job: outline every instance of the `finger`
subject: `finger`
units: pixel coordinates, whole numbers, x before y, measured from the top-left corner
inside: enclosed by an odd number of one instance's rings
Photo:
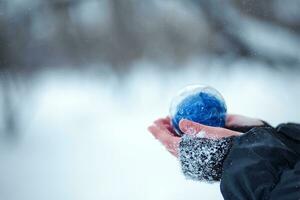
[[[170,123],[171,120],[170,116],[167,116],[164,118],[163,119],[166,123]]]
[[[153,125],[148,128],[148,129],[156,139],[157,139],[162,143],[165,145],[166,142],[172,142],[174,140],[175,136],[173,136],[166,131],[167,130],[162,129],[159,127],[155,125]]]
[[[166,122],[171,123],[171,117],[170,116],[166,116],[165,119]]]
[[[171,123],[170,119],[168,116],[164,118],[160,118],[154,121],[154,123],[166,124],[170,125]]]
[[[176,157],[178,157],[179,151],[179,144],[181,140],[182,139],[177,138],[177,139],[167,143],[164,144],[166,145],[164,145],[167,150],[173,155]]]
[[[168,149],[166,150],[171,153],[171,154],[177,158],[179,157],[179,153],[178,150]]]
[[[173,129],[172,125],[168,124],[165,124],[161,121],[157,120],[153,123],[158,126],[169,134],[173,136],[177,136],[175,133],[174,129]]]
[[[214,131],[209,132],[205,132],[204,138],[205,136],[205,138],[214,139],[220,139],[226,137],[237,136],[241,135],[241,133],[236,131],[233,131],[228,129],[216,127],[214,130]]]
[[[167,133],[173,136],[178,137],[179,137],[176,133],[173,127],[174,126],[168,125],[167,125],[162,126],[166,129]]]
[[[227,127],[240,126],[242,126],[241,119],[241,118],[245,118],[243,116],[234,114],[227,114],[226,118],[226,122],[225,123]]]
[[[163,136],[164,137],[161,130],[160,131],[160,127],[159,129],[156,125],[152,125],[148,127],[148,130],[151,134],[152,132],[152,134],[156,139],[161,140],[162,140]]]
[[[157,119],[159,120],[155,120],[154,123],[155,124],[161,126],[170,125],[168,124],[167,123],[162,120],[164,119]]]
[[[186,134],[193,136],[196,136],[199,132],[203,130],[204,131],[206,132],[209,131],[210,127],[206,126],[203,125],[189,120],[183,119],[181,121],[180,119],[179,126],[180,130]]]
[[[166,127],[170,133],[174,136],[179,137],[173,127],[174,126],[168,125],[170,126],[166,126]]]
[[[227,114],[226,117],[226,121],[225,122],[226,126],[230,126],[234,120],[234,119],[236,115],[232,114]]]
[[[226,127],[235,127],[252,126],[259,126],[263,125],[263,122],[259,119],[243,116],[242,115],[228,114],[226,117]]]
[[[234,131],[229,130],[224,128],[217,127],[213,127],[204,125],[188,120],[181,120],[179,124],[181,130],[185,133],[190,135],[195,136],[213,139],[219,139],[225,137],[236,136],[241,134],[241,133]]]
[[[170,153],[176,157],[178,157],[178,150],[179,144],[181,140],[179,137],[169,136],[164,133],[159,127],[155,126],[151,125],[153,126],[148,127],[148,129],[154,136],[157,139],[161,142]]]
[[[155,125],[159,127],[165,131],[167,131],[169,134],[174,135],[175,132],[172,126],[173,125],[167,124],[163,124],[159,122],[154,122]]]

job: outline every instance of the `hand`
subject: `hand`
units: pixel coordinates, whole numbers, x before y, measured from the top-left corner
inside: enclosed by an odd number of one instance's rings
[[[176,134],[172,127],[170,117],[164,117],[166,118],[161,118],[153,122],[155,123],[147,128],[157,140],[158,139],[165,147],[170,153],[176,157],[178,157],[178,149],[181,138],[177,136],[176,135]]]
[[[157,139],[162,143],[171,154],[179,158],[183,174],[190,179],[212,182],[221,180],[222,174],[223,162],[232,146],[231,147],[233,139],[231,136],[240,136],[244,130],[257,126],[266,125],[262,121],[238,115],[227,115],[225,128],[207,126],[187,120],[181,120],[179,123],[179,127],[182,132],[185,133],[182,137],[177,136],[171,125],[171,121],[169,117],[159,119],[155,121],[153,125],[148,128],[148,129],[154,136]],[[240,130],[242,131],[235,131]]]
[[[176,157],[178,157],[178,149],[181,138],[175,134],[175,133],[172,127],[170,117],[165,117],[167,118],[161,118],[153,122],[155,123],[149,127],[148,130],[152,133],[154,137],[160,141],[166,148],[170,153]],[[179,129],[180,127],[181,131],[193,137],[201,136],[206,138],[217,139],[225,137],[234,136],[240,135],[242,133],[219,127],[213,127],[207,126],[194,122],[187,120],[181,120],[179,124]]]
[[[187,134],[194,137],[201,137],[211,139],[218,139],[226,137],[234,136],[238,136],[242,134],[242,133],[228,129],[220,127],[215,127],[203,125],[189,120],[184,119],[180,121],[179,126],[180,130],[186,134]]]
[[[260,126],[264,125],[263,121],[255,118],[246,117],[246,116],[232,114],[228,114],[226,117],[226,123],[225,127],[243,127],[248,126],[246,127],[255,126]]]
[[[237,115],[228,114],[226,118],[225,128],[236,131],[245,133],[247,132],[254,127],[271,126],[261,120],[253,118]]]
[[[195,136],[199,136],[207,138],[215,139],[232,136],[235,135],[240,135],[242,134],[238,131],[234,131],[230,129],[235,129],[242,130],[242,127],[252,127],[263,126],[264,124],[262,120],[245,116],[233,114],[227,114],[226,119],[225,128],[207,126],[194,122],[187,120],[181,120],[179,124],[180,130],[186,134],[187,134]]]

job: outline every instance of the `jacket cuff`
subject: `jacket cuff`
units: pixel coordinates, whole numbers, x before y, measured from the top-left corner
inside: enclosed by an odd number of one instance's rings
[[[220,139],[211,139],[196,137],[192,137],[188,135],[184,135],[179,145],[179,158],[183,174],[189,179],[210,182],[220,181],[222,173],[223,162],[231,147],[232,143],[233,137],[229,137]]]

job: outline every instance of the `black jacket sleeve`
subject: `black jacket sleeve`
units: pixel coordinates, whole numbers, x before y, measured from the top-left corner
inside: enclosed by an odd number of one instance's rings
[[[232,145],[231,149],[223,163],[223,169],[220,188],[223,196],[225,200],[234,200],[255,199],[260,200],[264,199],[281,200],[295,200],[300,199],[300,125],[290,123],[279,125],[276,129],[269,127],[254,128],[243,135],[234,139]]]

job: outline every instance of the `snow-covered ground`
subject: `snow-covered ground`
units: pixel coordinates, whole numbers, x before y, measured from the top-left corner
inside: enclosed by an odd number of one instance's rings
[[[208,84],[218,89],[223,95],[226,101],[229,112],[242,114],[262,118],[274,125],[281,122],[290,121],[300,122],[300,84],[299,73],[294,73],[275,71],[263,66],[259,63],[253,63],[242,60],[227,64],[220,61],[206,62],[195,59],[172,71],[164,70],[159,70],[159,66],[146,62],[137,62],[130,71],[126,71],[126,75],[121,80],[106,70],[84,72],[68,71],[48,71],[40,74],[32,81],[26,97],[19,96],[22,102],[20,113],[20,134],[16,142],[12,143],[2,139],[0,147],[0,199],[13,200],[84,200],[115,199],[142,200],[222,199],[218,184],[208,184],[186,180],[181,173],[177,160],[167,153],[164,149],[146,130],[147,126],[158,117],[167,115],[170,101],[177,90],[188,84],[195,83]],[[223,65],[231,65],[227,67],[220,67]]]

